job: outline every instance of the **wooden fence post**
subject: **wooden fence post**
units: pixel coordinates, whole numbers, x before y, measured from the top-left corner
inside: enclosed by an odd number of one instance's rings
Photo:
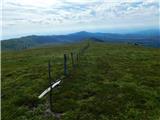
[[[48,66],[48,76],[50,88],[51,88],[49,96],[49,103],[50,111],[52,112],[53,111],[52,106],[52,87],[51,74],[51,64],[49,59]]]
[[[67,73],[67,57],[65,53],[64,55],[64,74],[66,77]]]
[[[77,66],[78,64],[79,60],[78,56],[79,57],[77,52],[76,56],[77,62]]]
[[[74,63],[73,52],[71,52],[71,55],[72,65],[73,69],[75,67]]]

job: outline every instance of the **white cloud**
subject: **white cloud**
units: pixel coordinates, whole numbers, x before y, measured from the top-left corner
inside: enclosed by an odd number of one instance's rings
[[[91,0],[35,0],[4,0],[2,10],[3,18],[2,16],[3,24],[2,24],[4,36],[11,35],[15,35],[18,33],[22,34],[25,33],[31,34],[49,32],[64,31],[68,29],[74,29],[78,30],[82,29],[85,30],[91,28],[98,28],[103,27],[107,29],[111,27],[116,29],[117,26],[121,27],[146,26],[144,27],[151,26],[155,26],[159,24],[159,4],[158,0]]]

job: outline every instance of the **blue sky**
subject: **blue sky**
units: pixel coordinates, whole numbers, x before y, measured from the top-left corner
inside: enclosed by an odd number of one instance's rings
[[[136,30],[145,29],[158,28],[160,13],[159,4],[158,0],[3,0],[1,11],[2,16],[1,17],[2,39],[22,36],[35,34],[39,35],[54,34],[66,34],[71,32],[82,31],[82,30],[94,32],[124,32]]]

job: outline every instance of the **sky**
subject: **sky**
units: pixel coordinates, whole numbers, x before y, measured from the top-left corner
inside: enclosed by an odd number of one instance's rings
[[[159,25],[160,13],[159,3],[158,0],[2,0],[0,23],[1,28],[1,39],[5,39],[29,35],[42,35],[65,34],[79,31],[102,32],[127,32],[135,30],[145,29],[158,28]]]

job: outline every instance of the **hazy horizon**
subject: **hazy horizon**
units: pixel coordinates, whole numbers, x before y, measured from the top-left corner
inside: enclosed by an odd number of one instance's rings
[[[129,30],[124,30],[118,31],[120,30],[116,31],[112,30],[108,31],[110,30],[98,31],[91,30],[91,31],[86,30],[76,31],[69,32],[57,33],[44,33],[40,34],[42,33],[37,34],[39,33],[35,34],[37,33],[33,34],[25,34],[21,35],[9,36],[1,38],[0,40],[7,40],[11,39],[24,37],[29,36],[35,35],[39,36],[43,36],[56,35],[66,35],[79,32],[86,31],[84,32],[97,33],[108,33],[123,34],[133,34],[139,32],[148,31],[152,30],[150,31],[155,31],[155,30],[160,32],[160,29],[156,28],[149,28],[151,29],[147,28],[149,29],[143,29],[131,30],[133,29]]]
[[[121,1],[117,0],[94,0],[91,2],[88,0],[81,1],[69,0],[37,0],[33,1],[29,0],[13,0],[15,1],[7,0],[3,1],[1,12],[2,12],[1,21],[2,31],[1,40],[30,35],[54,35],[58,34],[58,35],[71,33],[80,31],[97,32],[122,33],[128,33],[133,32],[150,29],[155,29],[159,28],[159,17],[160,19],[159,0],[125,0]]]

